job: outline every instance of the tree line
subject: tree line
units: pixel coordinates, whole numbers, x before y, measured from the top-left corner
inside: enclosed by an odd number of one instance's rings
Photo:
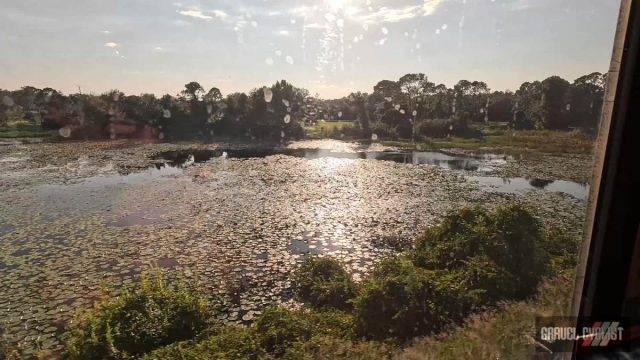
[[[310,125],[322,120],[353,120],[351,137],[366,138],[374,136],[394,138],[438,137],[443,136],[473,136],[470,125],[491,122],[508,123],[513,129],[543,129],[560,130],[579,129],[592,134],[597,127],[604,95],[605,74],[595,72],[578,78],[571,83],[557,76],[552,76],[542,81],[525,82],[515,91],[492,91],[485,82],[461,80],[452,87],[431,82],[424,73],[406,74],[396,81],[382,80],[375,85],[371,93],[355,92],[341,99],[325,100],[310,95],[308,90],[296,87],[284,80],[243,93],[237,92],[224,96],[217,87],[207,90],[197,82],[190,82],[176,95],[165,95],[159,98],[153,94],[127,95],[116,89],[99,95],[78,93],[66,95],[52,88],[40,89],[28,86],[12,91],[0,90],[0,126],[27,121],[39,124],[44,128],[60,130],[60,135],[79,138],[94,138],[145,137],[163,139],[193,139],[208,140],[219,136],[270,140],[303,138],[304,132],[303,125]]]

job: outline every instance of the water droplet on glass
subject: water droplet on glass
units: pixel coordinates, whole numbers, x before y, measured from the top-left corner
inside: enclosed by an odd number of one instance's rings
[[[6,95],[5,95],[2,100],[3,104],[9,107],[13,106],[14,104],[14,102],[12,98]]]
[[[290,114],[286,114],[284,118],[284,123],[286,124],[290,123],[291,119],[291,118]]]
[[[384,26],[381,30],[383,34],[387,35],[389,32],[389,30],[385,27]]]
[[[339,111],[338,113],[338,117],[341,118],[342,118],[343,113],[341,112],[343,111]]]
[[[282,56],[282,51],[280,50],[276,50],[274,53],[278,56]]]
[[[163,132],[160,132],[158,135],[158,137],[160,140],[164,139],[165,136]]]
[[[61,136],[67,138],[71,136],[71,129],[68,127],[66,126],[61,128],[60,127],[59,131],[58,131]]]
[[[265,102],[269,103],[272,101],[273,97],[273,93],[271,89],[267,88],[265,88],[264,91],[264,98]]]
[[[286,132],[282,131],[280,133],[281,138],[284,138],[285,137],[285,133]]]
[[[405,114],[406,113],[404,109],[402,109],[399,111],[401,114]]]
[[[394,104],[394,108],[398,111],[400,110],[401,106],[398,104],[396,104],[395,106]]]
[[[371,135],[371,139],[375,141],[376,140],[378,139],[377,133],[376,135],[375,133]]]
[[[286,99],[282,99],[282,103],[287,107],[291,106],[290,105],[289,101]]]
[[[382,38],[384,39],[380,39],[379,44],[380,45],[384,45],[386,41],[386,38]]]
[[[289,64],[293,64],[294,62],[293,58],[290,56],[286,56],[286,62]]]
[[[163,109],[163,117],[166,118],[170,118],[171,116],[171,111],[167,109]]]
[[[417,110],[414,110],[412,113],[412,114],[414,117],[417,116],[418,113]]]
[[[385,99],[387,102],[391,102],[392,100],[392,98],[390,97],[385,97]]]

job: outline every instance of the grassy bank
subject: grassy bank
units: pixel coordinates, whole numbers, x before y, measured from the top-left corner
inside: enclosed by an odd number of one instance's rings
[[[592,154],[595,140],[581,133],[575,132],[565,132],[545,130],[528,130],[524,131],[486,132],[483,138],[479,139],[454,137],[438,139],[429,139],[425,141],[412,142],[407,140],[393,141],[382,141],[384,145],[406,148],[414,148],[426,150],[449,149],[453,148],[483,152],[501,152],[518,154],[532,152],[558,154],[562,153],[575,154]]]
[[[326,121],[322,120],[314,125],[304,127],[308,138],[316,139],[327,138],[331,137],[332,134],[346,126],[350,126],[354,124],[354,121]]]
[[[43,138],[55,136],[56,132],[54,131],[50,131],[44,130],[41,126],[29,123],[23,122],[19,122],[6,127],[0,127],[0,139],[33,138]]]

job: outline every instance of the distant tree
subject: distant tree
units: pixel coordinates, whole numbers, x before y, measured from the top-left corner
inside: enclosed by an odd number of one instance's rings
[[[542,82],[542,99],[541,110],[542,114],[540,127],[547,129],[560,130],[567,130],[569,123],[569,114],[571,110],[571,105],[569,101],[569,96],[570,84],[565,80],[557,76],[553,76],[546,79]]]
[[[541,124],[542,85],[541,81],[536,81],[532,82],[526,82],[522,84],[515,94],[516,97],[514,107],[514,120],[513,127],[523,129],[532,128],[537,124]]]
[[[570,96],[571,109],[570,120],[571,125],[575,127],[579,127],[593,133],[597,129],[603,104],[605,79],[605,75],[599,72],[596,72],[577,78],[571,87]]]
[[[495,91],[490,95],[489,100],[489,104],[487,108],[488,114],[488,120],[496,122],[507,122],[511,121],[512,117],[515,100],[515,96],[512,92],[508,91],[507,92]]]
[[[369,113],[367,107],[367,102],[368,94],[359,92],[349,94],[349,99],[358,112],[358,120],[364,136],[366,138],[370,138],[372,134],[371,131],[371,123]]]

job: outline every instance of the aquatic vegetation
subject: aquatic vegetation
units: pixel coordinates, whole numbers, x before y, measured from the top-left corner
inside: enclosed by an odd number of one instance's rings
[[[82,317],[76,327],[72,329],[67,342],[68,358],[73,359],[125,359],[135,357],[157,348],[174,342],[193,338],[210,325],[211,311],[210,306],[196,294],[184,288],[172,288],[157,274],[156,276],[143,278],[140,288],[126,291],[121,295],[101,303]]]
[[[357,289],[356,285],[351,278],[340,262],[331,258],[327,258],[307,257],[300,268],[294,273],[293,278],[294,290],[299,299],[315,308],[333,308],[343,310],[349,310],[352,306],[350,302],[355,296]]]

